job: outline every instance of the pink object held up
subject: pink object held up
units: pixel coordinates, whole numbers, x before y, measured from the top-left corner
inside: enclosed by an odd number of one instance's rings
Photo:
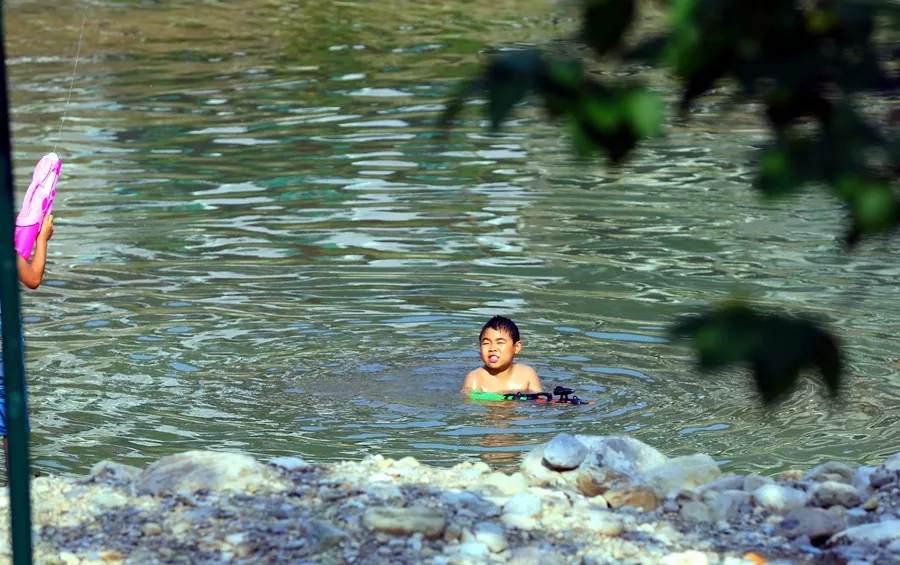
[[[17,217],[14,240],[16,250],[24,259],[29,260],[37,236],[41,228],[44,218],[51,212],[54,198],[56,194],[56,185],[60,175],[62,163],[55,153],[49,153],[41,158],[34,170],[32,181],[24,197],[22,208]]]

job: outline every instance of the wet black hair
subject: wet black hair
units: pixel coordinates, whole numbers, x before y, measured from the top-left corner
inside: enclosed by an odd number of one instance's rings
[[[486,329],[493,329],[508,334],[514,343],[520,341],[520,336],[518,326],[511,320],[502,316],[493,316],[483,327],[479,336],[479,343],[483,337]]]

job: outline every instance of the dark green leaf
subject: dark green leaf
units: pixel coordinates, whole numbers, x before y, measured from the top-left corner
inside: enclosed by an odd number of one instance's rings
[[[630,62],[639,62],[644,64],[653,65],[662,64],[664,56],[668,48],[671,37],[667,34],[642,41],[635,46],[627,49],[622,55],[623,61]]]
[[[515,105],[523,101],[528,94],[534,89],[538,76],[544,73],[544,64],[540,53],[536,51],[519,51],[494,56],[489,62],[483,78],[483,84],[487,90],[488,106],[488,115],[493,129],[498,129],[503,121],[508,117]]]
[[[582,0],[584,4],[584,19],[582,33],[582,39],[595,50],[598,54],[603,55],[620,45],[624,35],[630,26],[635,16],[635,0]]]
[[[457,117],[461,113],[467,99],[483,87],[478,79],[473,81],[469,81],[463,84],[450,99],[439,121],[440,127],[444,128],[448,128]]]
[[[839,389],[842,371],[841,355],[837,340],[819,324],[810,320],[757,312],[746,305],[739,303],[728,305],[705,314],[692,317],[673,326],[673,334],[693,338],[696,346],[699,364],[703,370],[715,370],[734,364],[744,364],[750,368],[764,403],[768,404],[781,397],[794,387],[802,370],[809,368],[817,369],[824,381],[830,395],[835,396]]]

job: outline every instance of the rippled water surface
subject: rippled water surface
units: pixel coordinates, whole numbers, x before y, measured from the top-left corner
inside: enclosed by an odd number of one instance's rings
[[[436,118],[457,80],[475,71],[480,49],[548,40],[572,29],[555,25],[547,1],[448,2],[90,1],[68,109],[66,105],[84,5],[79,2],[10,2],[5,5],[18,199],[39,156],[56,148],[64,162],[46,284],[23,296],[34,457],[40,469],[79,473],[104,457],[134,464],[187,448],[236,448],[261,456],[292,453],[318,460],[358,458],[372,452],[442,464],[481,459],[506,468],[521,451],[560,432],[633,435],[672,454],[706,451],[735,469],[768,471],[833,459],[867,463],[898,450],[898,258],[887,241],[847,255],[834,244],[842,222],[833,200],[811,194],[785,204],[763,205],[749,187],[748,153],[766,134],[739,113],[724,116],[701,109],[689,127],[673,127],[618,172],[573,160],[559,128],[544,125],[526,110],[499,137],[486,134],[473,109],[447,139],[437,137]],[[696,374],[687,347],[667,341],[664,325],[740,289],[769,304],[827,314],[848,346],[853,386],[838,405],[825,404],[814,380],[771,413],[760,409],[745,373],[735,370],[711,377]],[[536,367],[548,388],[564,382],[598,403],[589,407],[493,406],[466,403],[455,393],[464,374],[479,363],[475,344],[481,324],[494,313],[511,316],[523,329],[523,361]]]

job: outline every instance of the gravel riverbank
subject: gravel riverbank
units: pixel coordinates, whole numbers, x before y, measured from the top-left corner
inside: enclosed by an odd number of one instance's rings
[[[493,471],[484,463],[463,463],[451,468],[433,468],[408,457],[397,461],[376,455],[362,461],[320,465],[297,458],[276,458],[264,464],[244,454],[194,451],[163,458],[143,469],[102,461],[84,478],[41,477],[33,480],[35,563],[48,564],[378,563],[620,564],[703,565],[900,563],[900,453],[877,467],[852,468],[839,462],[767,477],[756,475],[723,475],[713,459],[703,454],[672,458],[630,437],[560,435],[525,455],[519,471],[509,474]],[[0,499],[0,553],[9,556],[8,498],[5,488]]]

